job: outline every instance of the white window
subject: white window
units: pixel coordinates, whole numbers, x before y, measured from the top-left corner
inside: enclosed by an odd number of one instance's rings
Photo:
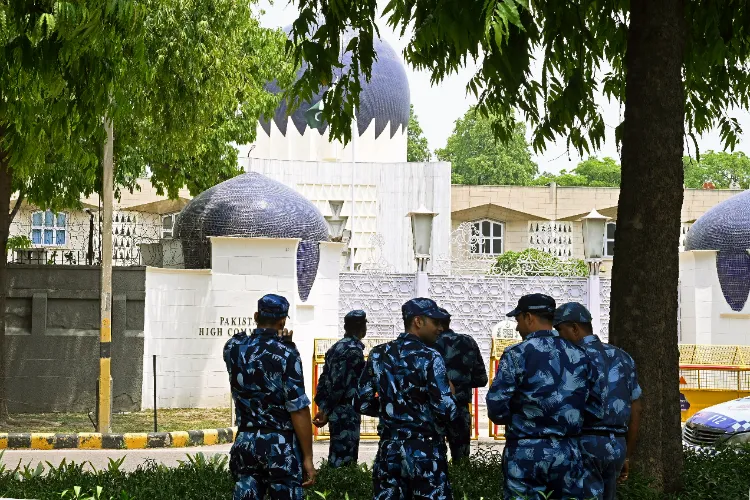
[[[169,239],[173,238],[173,231],[176,220],[178,213],[162,216],[162,225],[161,234],[162,239]]]
[[[503,223],[487,220],[473,222],[473,235],[478,237],[477,245],[472,245],[471,253],[486,255],[498,255],[503,253],[504,227]]]
[[[615,241],[616,222],[608,222],[605,227],[604,250],[604,257],[614,257]]]
[[[32,214],[31,235],[31,241],[34,246],[65,246],[67,242],[67,214],[61,213],[56,214],[49,210],[43,212],[39,211]]]

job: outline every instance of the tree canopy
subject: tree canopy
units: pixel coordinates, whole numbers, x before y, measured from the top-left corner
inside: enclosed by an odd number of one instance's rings
[[[712,183],[715,188],[720,189],[736,188],[745,189],[750,189],[750,159],[743,152],[736,152],[732,153],[708,151],[700,156],[700,162],[686,155],[683,159],[685,175],[685,187],[698,189],[703,187],[705,183]]]
[[[115,126],[115,185],[133,190],[147,166],[151,174],[151,181],[158,191],[174,197],[185,185],[195,194],[239,173],[236,151],[229,142],[245,143],[253,141],[259,115],[272,113],[280,97],[265,91],[265,84],[275,78],[282,87],[291,85],[295,67],[284,52],[286,36],[280,31],[260,27],[251,3],[228,0],[130,0],[58,2],[49,0],[30,3],[14,0],[0,3],[0,230],[0,247],[5,254],[10,223],[23,198],[40,207],[55,210],[79,207],[81,198],[100,191],[102,175],[103,117],[108,116]],[[5,258],[0,263],[0,311],[5,310]],[[0,359],[4,359],[4,315],[0,315]],[[5,415],[4,393],[0,383],[0,422]],[[19,193],[13,209],[9,206],[14,191]]]
[[[682,464],[678,386],[677,325],[678,246],[684,175],[682,161],[685,139],[718,127],[725,147],[734,148],[741,131],[730,110],[750,106],[750,6],[746,0],[577,0],[561,2],[518,0],[465,1],[391,0],[383,12],[388,24],[403,35],[412,32],[403,53],[407,64],[431,73],[433,84],[439,84],[447,75],[461,71],[470,57],[479,67],[466,89],[479,98],[478,111],[492,119],[493,132],[500,141],[508,141],[516,130],[515,117],[519,112],[531,127],[531,145],[538,152],[558,135],[580,154],[592,154],[605,138],[605,125],[597,99],[599,93],[624,104],[624,120],[616,128],[616,139],[621,142],[622,175],[617,229],[618,255],[613,266],[609,340],[629,351],[638,364],[646,398],[640,440],[633,463],[654,478],[656,485],[670,491],[679,489]],[[370,77],[374,58],[373,41],[377,33],[378,0],[344,0],[333,3],[322,0],[299,0],[300,14],[293,26],[289,50],[298,63],[303,59],[310,64],[288,95],[309,99],[322,85],[332,82],[341,50],[349,51],[352,62],[325,95],[325,114],[334,137],[349,139],[351,122],[361,88],[360,74]],[[343,48],[341,34],[352,29],[358,34]],[[538,71],[532,71],[532,61],[538,61]]]
[[[537,165],[531,160],[531,154],[525,138],[525,126],[520,123],[515,123],[514,132],[508,141],[501,141],[494,136],[492,129],[492,118],[485,117],[474,108],[470,108],[464,116],[456,121],[454,131],[447,141],[446,147],[435,151],[439,160],[452,162],[452,183],[457,184],[490,185],[530,185],[538,171]]]
[[[428,142],[419,123],[418,118],[414,110],[413,105],[410,105],[410,114],[407,137],[407,162],[430,162],[432,155],[430,151]]]
[[[545,172],[534,180],[534,185],[546,185],[553,182],[560,186],[610,187],[619,187],[621,176],[621,169],[617,161],[609,157],[601,159],[595,157],[591,157],[579,163],[576,168],[569,172],[563,170],[557,175],[547,172]]]

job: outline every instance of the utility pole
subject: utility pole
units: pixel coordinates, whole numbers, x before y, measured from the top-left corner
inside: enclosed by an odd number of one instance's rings
[[[111,432],[111,399],[112,389],[111,366],[111,311],[112,289],[112,268],[113,246],[112,237],[113,203],[113,125],[111,119],[105,116],[104,122],[107,138],[104,146],[102,186],[101,241],[101,293],[100,300],[101,314],[100,337],[100,363],[98,401],[98,431],[104,433]]]

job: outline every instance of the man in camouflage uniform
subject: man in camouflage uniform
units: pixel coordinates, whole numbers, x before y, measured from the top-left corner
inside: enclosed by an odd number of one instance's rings
[[[319,427],[329,424],[330,435],[329,454],[328,461],[333,468],[357,463],[360,437],[361,416],[355,409],[353,405],[359,379],[365,366],[364,345],[361,340],[366,334],[367,324],[366,313],[361,310],[353,310],[344,317],[344,338],[336,342],[325,354],[325,364],[317,386],[315,401],[319,410],[312,422]]]
[[[552,327],[555,302],[551,297],[541,294],[523,295],[515,309],[507,315],[517,320],[517,330],[524,341],[505,349],[500,361],[497,375],[493,381],[486,398],[489,417],[495,424],[505,425],[506,445],[503,452],[504,494],[505,499],[584,498],[583,482],[584,474],[578,438],[583,425],[583,410],[587,402],[599,416],[604,415],[600,401],[596,407],[594,385],[598,377],[593,366],[582,349],[563,339]]]
[[[457,405],[458,419],[445,429],[453,461],[468,457],[470,453],[471,431],[471,417],[469,406],[472,400],[473,389],[486,386],[488,382],[488,375],[477,343],[471,336],[457,333],[450,328],[451,320],[450,315],[447,310],[440,308],[447,317],[442,323],[443,330],[434,347],[442,356],[446,366],[448,378],[455,388],[455,400]]]
[[[310,402],[305,393],[300,355],[291,339],[293,334],[284,329],[290,303],[283,297],[270,294],[259,299],[255,320],[258,326],[249,337],[244,332],[236,335],[225,344],[224,357],[230,377],[231,389],[236,408],[237,437],[230,453],[230,469],[235,481],[234,500],[253,500],[265,498],[266,494],[273,500],[302,500],[304,496],[303,487],[314,484],[315,472],[313,465]]]
[[[433,300],[418,297],[407,302],[401,307],[406,331],[390,342],[375,347],[371,351],[359,384],[356,405],[362,414],[379,417],[378,430],[380,441],[373,469],[373,500],[399,500],[409,498],[437,500],[449,500],[453,498],[448,476],[444,428],[456,419],[456,405],[452,395],[442,357],[427,345],[433,345],[442,329],[440,321],[446,318]]]
[[[604,343],[593,333],[591,313],[582,304],[573,302],[561,305],[555,312],[554,325],[562,337],[583,347],[599,372],[604,375],[604,383],[601,388],[604,405],[604,414],[602,419],[593,418],[591,410],[586,412],[580,442],[584,460],[586,496],[611,500],[615,499],[617,480],[623,472],[623,479],[627,478],[629,458],[632,454],[637,436],[641,409],[640,397],[642,392],[638,383],[635,363],[629,354],[614,346]]]

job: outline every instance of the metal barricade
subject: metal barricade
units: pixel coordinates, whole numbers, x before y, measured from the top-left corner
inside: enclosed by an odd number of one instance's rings
[[[313,384],[312,389],[313,397],[312,410],[314,415],[317,413],[318,409],[314,401],[319,378],[322,373],[325,362],[325,355],[327,350],[341,338],[323,338],[314,340],[313,367]],[[362,415],[360,430],[360,438],[363,440],[377,440],[378,436],[377,429],[378,419],[373,417]],[[478,390],[475,389],[473,395],[473,404],[468,405],[472,419],[472,440],[477,440],[479,427],[478,396]],[[369,355],[370,350],[377,345],[382,344],[390,340],[379,338],[366,338],[362,341],[365,346],[364,352],[366,360]],[[327,425],[321,428],[313,427],[314,440],[324,440],[329,439],[330,433]]]
[[[680,391],[689,404],[689,407],[681,412],[683,422],[699,411],[711,406],[743,397],[750,396],[750,366],[713,365],[701,364],[680,364]]]

